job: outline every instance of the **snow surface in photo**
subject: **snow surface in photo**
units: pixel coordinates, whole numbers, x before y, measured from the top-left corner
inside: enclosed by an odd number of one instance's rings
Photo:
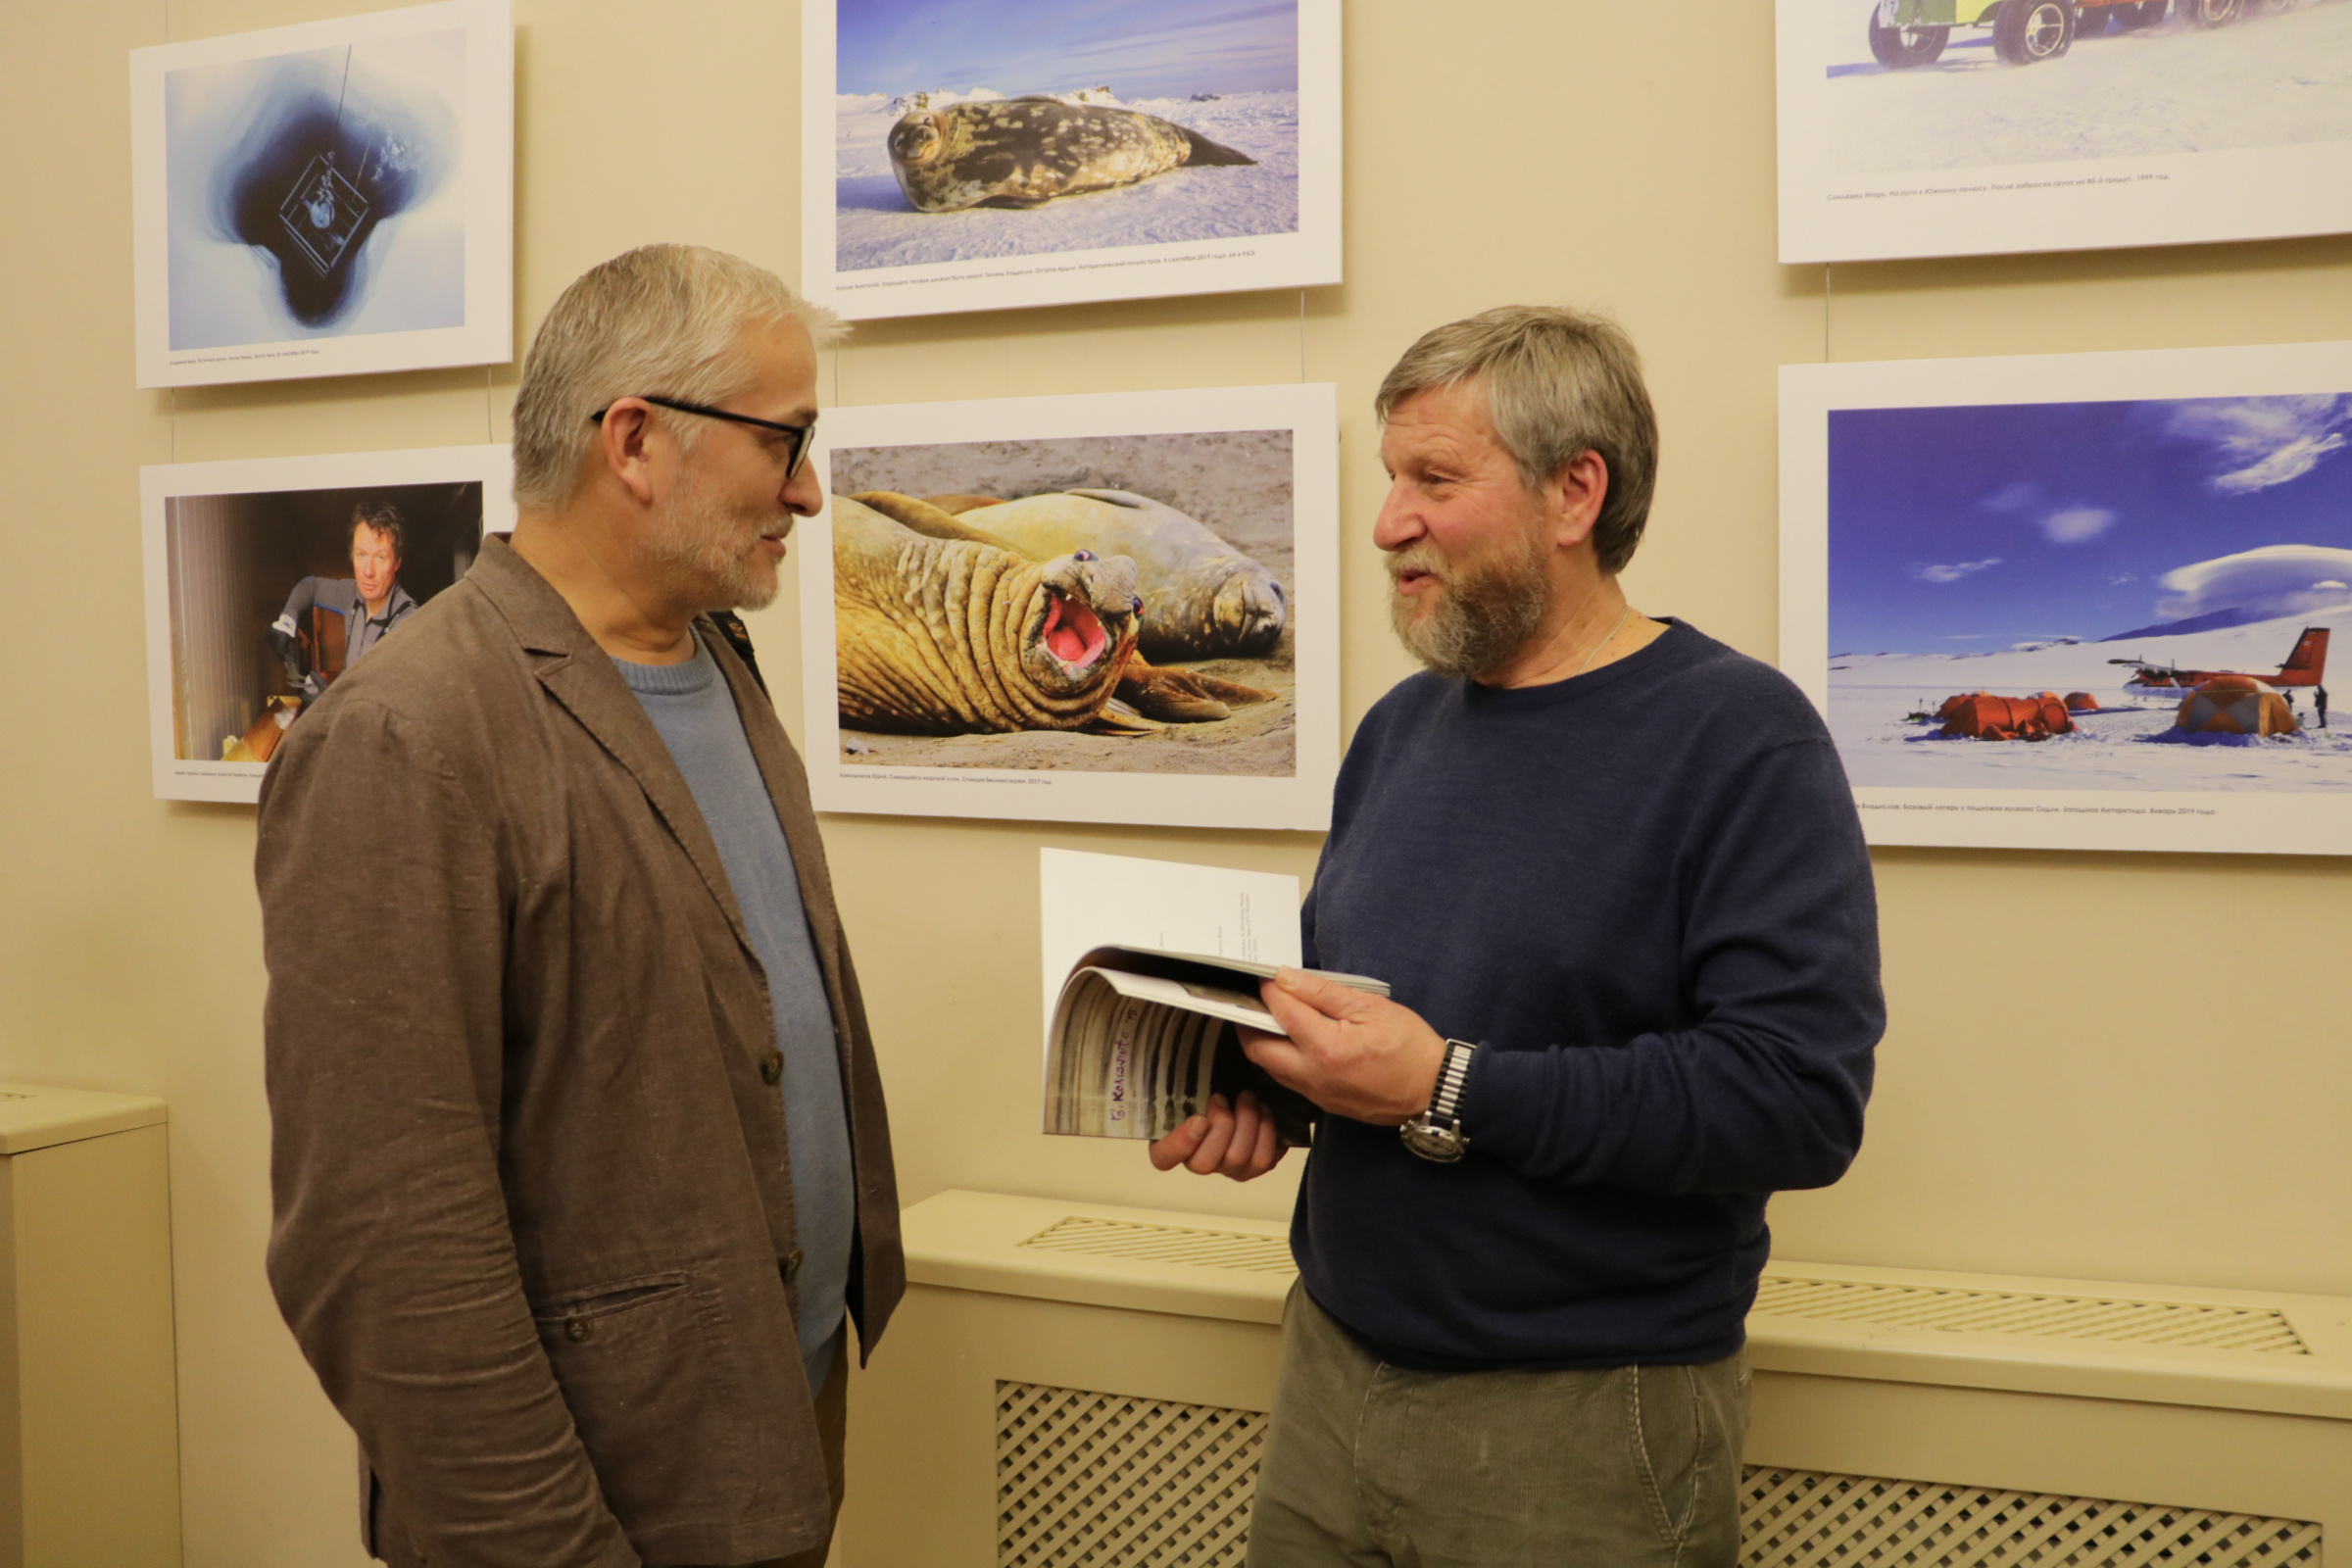
[[[1993,54],[1989,27],[1954,27],[1941,58],[1926,67],[1891,72],[1873,60],[1867,39],[1871,0],[1826,0],[1838,52],[1828,68],[1829,157],[1834,168],[1851,173],[2182,154],[2352,139],[2352,4],[2324,0],[2205,31],[2174,18],[2155,29],[2119,31],[2104,21],[2057,60],[2022,67],[2005,66]]]
[[[2277,669],[2306,625],[2332,628],[2331,663],[2352,654],[2352,605],[2209,631],[1964,654],[1834,654],[1831,661],[1829,722],[1851,784],[1857,787],[2068,789],[2073,790],[2352,792],[2352,716],[2339,702],[2330,707],[2328,729],[2318,729],[2310,689],[2282,688],[2303,729],[2286,736],[2172,739],[2180,699],[2125,693],[2134,668],[2108,661],[2132,657],[2188,668],[2265,675]],[[2007,696],[2088,691],[2102,706],[2098,712],[2072,714],[2077,730],[2037,742],[1942,739],[1938,725],[1909,716],[1934,711],[1948,696],[1982,690]],[[2352,673],[2334,688],[2352,698]]]
[[[1056,198],[1035,209],[977,209],[929,215],[911,210],[892,172],[886,136],[906,110],[906,99],[881,94],[843,94],[837,99],[837,269],[842,271],[1293,232],[1298,229],[1298,94],[1288,90],[1239,93],[1197,102],[1186,96],[1126,101],[1101,92],[1062,94],[1063,101],[1137,111],[1170,121],[1258,160],[1254,166],[1177,169],[1123,187]],[[929,108],[1007,97],[992,88],[929,92]]]

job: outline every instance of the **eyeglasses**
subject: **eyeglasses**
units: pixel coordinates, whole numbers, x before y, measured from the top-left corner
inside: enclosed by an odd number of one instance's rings
[[[689,402],[652,395],[642,395],[640,400],[669,410],[727,421],[782,434],[790,438],[785,475],[787,480],[797,477],[805,466],[812,446],[815,421],[813,417],[806,425],[793,425],[762,419]],[[609,406],[590,415],[591,423],[600,423],[610,411]]]

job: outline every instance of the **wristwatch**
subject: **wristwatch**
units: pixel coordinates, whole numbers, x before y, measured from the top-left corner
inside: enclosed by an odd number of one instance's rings
[[[1415,1154],[1434,1161],[1450,1163],[1460,1160],[1468,1146],[1458,1112],[1461,1093],[1477,1045],[1449,1038],[1445,1042],[1446,1054],[1439,1072],[1429,1107],[1422,1114],[1401,1124],[1398,1131],[1405,1148]]]

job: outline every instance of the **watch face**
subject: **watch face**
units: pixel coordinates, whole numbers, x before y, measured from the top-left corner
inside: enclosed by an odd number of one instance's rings
[[[1457,1127],[1441,1129],[1416,1120],[1399,1126],[1400,1137],[1406,1148],[1416,1154],[1437,1162],[1451,1162],[1460,1160],[1466,1148],[1466,1140]]]

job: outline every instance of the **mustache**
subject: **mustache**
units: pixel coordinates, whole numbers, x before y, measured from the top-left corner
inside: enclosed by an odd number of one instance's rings
[[[1452,575],[1443,556],[1425,540],[1391,554],[1384,563],[1394,587],[1408,570],[1424,572],[1446,584],[1452,583]]]

